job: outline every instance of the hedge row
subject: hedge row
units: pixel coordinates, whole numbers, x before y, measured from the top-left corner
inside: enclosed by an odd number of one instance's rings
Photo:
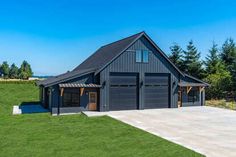
[[[36,81],[34,80],[15,80],[11,81],[7,80],[2,80],[1,79],[0,84],[36,84]]]

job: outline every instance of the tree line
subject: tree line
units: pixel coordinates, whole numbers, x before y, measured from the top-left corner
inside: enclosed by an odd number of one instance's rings
[[[23,61],[20,67],[19,68],[13,63],[10,67],[7,61],[3,61],[2,65],[1,63],[0,66],[0,77],[4,78],[5,79],[27,79],[33,75],[32,68],[31,70],[31,66],[27,61]]]
[[[181,48],[178,44],[174,43],[170,48],[171,52],[169,56],[170,60],[181,70],[187,74],[191,75],[197,78],[202,79],[212,85],[206,89],[206,99],[220,99],[225,98],[229,96],[236,97],[236,83],[236,45],[232,37],[225,40],[222,46],[218,46],[214,41],[212,46],[209,50],[205,60],[200,60],[200,53],[194,44],[192,40],[188,43],[185,50]]]

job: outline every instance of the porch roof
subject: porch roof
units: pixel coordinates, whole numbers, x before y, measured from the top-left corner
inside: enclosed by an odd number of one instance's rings
[[[203,83],[197,83],[185,82],[181,82],[177,84],[181,87],[204,87],[209,86]]]
[[[66,83],[62,84],[59,84],[59,87],[62,88],[100,88],[101,86],[102,85],[94,84],[90,84],[76,83]]]

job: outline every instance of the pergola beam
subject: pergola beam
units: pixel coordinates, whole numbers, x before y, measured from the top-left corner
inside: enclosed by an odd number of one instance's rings
[[[202,92],[205,88],[206,87],[199,87],[199,91]]]
[[[193,86],[187,86],[187,94],[191,91],[192,87]]]

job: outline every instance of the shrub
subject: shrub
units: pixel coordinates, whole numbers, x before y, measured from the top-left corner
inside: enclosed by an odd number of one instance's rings
[[[36,81],[34,80],[2,80],[1,79],[0,84],[35,84],[36,86]]]

